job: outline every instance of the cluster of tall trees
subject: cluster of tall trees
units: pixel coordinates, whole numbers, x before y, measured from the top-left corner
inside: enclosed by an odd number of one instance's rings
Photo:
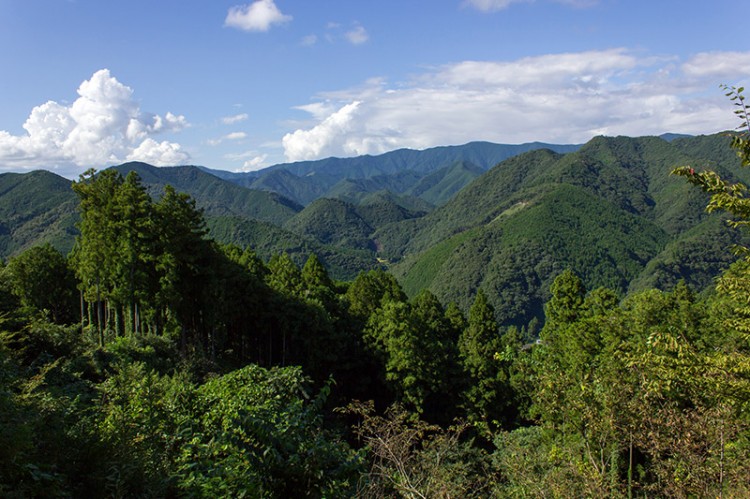
[[[682,283],[669,290],[649,290],[623,297],[605,288],[587,290],[583,280],[569,269],[559,274],[551,287],[542,329],[500,325],[484,290],[478,289],[470,309],[442,303],[427,290],[409,298],[393,276],[383,271],[364,272],[351,282],[335,282],[315,254],[300,268],[284,253],[262,262],[249,248],[222,246],[207,238],[202,215],[190,198],[168,187],[153,199],[133,173],[125,177],[109,170],[84,174],[74,187],[81,200],[80,236],[72,253],[65,257],[49,245],[32,248],[6,262],[0,274],[0,496],[52,496],[449,497],[634,497],[740,497],[750,495],[750,306],[750,258],[746,253],[708,290],[698,294]],[[712,172],[685,167],[674,171],[713,195],[708,208],[730,212],[737,227],[748,224],[750,209],[745,187],[729,183]],[[750,163],[749,137],[738,135],[733,144],[746,165]],[[742,90],[728,88],[747,120]]]

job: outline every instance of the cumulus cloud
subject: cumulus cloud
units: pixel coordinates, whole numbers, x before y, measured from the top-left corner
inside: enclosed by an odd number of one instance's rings
[[[63,173],[84,167],[101,167],[126,160],[141,160],[157,165],[185,163],[190,156],[177,144],[165,141],[157,142],[152,137],[162,133],[179,131],[188,126],[185,116],[168,113],[162,116],[141,111],[137,102],[133,98],[133,90],[119,82],[106,68],[96,72],[79,86],[77,99],[70,105],[49,101],[34,108],[23,126],[27,134],[16,136],[0,130],[0,162],[12,168],[58,167]]]
[[[684,61],[672,56],[651,57],[620,48],[607,50],[545,55],[509,61],[466,61],[433,68],[409,81],[390,85],[383,79],[374,79],[359,87],[319,95],[317,101],[297,108],[310,116],[310,122],[285,135],[282,142],[287,160],[292,161],[364,154],[376,154],[403,147],[415,149],[480,140],[504,143],[519,143],[537,140],[558,143],[582,143],[599,134],[636,136],[669,132],[710,133],[734,127],[731,107],[718,88],[718,83],[742,84],[736,80],[750,77],[750,52],[698,54]]]
[[[262,155],[256,156],[244,162],[243,167],[239,171],[247,172],[252,171],[256,171],[264,167],[267,159],[267,153]]]
[[[140,161],[159,166],[168,165],[176,165],[184,162],[188,157],[181,149],[180,144],[171,143],[166,141],[158,142],[151,138],[147,138],[134,150],[127,156],[127,161]]]
[[[229,9],[225,22],[225,26],[231,27],[247,31],[268,31],[272,25],[281,24],[288,22],[292,20],[292,16],[283,14],[275,4],[273,0],[257,0],[251,4],[235,6]]]
[[[298,130],[283,137],[282,142],[287,158],[293,161],[305,159],[339,155],[350,156],[361,154],[355,142],[351,142],[345,138],[356,131],[360,131],[355,120],[358,109],[361,103],[356,101],[345,105],[327,117],[319,124],[308,130]]]
[[[248,113],[243,113],[224,117],[221,119],[222,123],[226,125],[230,125],[245,121],[249,118]]]
[[[359,25],[344,34],[346,38],[351,44],[358,45],[368,42],[369,36],[365,28]]]

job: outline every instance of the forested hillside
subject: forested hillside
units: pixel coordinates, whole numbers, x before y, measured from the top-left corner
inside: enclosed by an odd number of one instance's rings
[[[70,187],[70,181],[50,172],[39,170],[27,174],[7,173],[0,175],[0,255],[6,257],[36,244],[49,242],[66,253],[71,250],[76,232],[74,225],[76,218],[75,212],[77,203],[76,198]]]
[[[724,269],[723,226],[702,212],[705,204],[732,217],[731,230],[746,226],[750,209],[739,167],[721,173],[688,164],[666,173],[650,165],[670,163],[664,141],[600,138],[572,156],[540,151],[498,166],[451,201],[460,207],[473,192],[477,210],[434,221],[431,233],[419,224],[433,214],[410,218],[391,207],[367,213],[341,200],[319,200],[286,220],[290,231],[315,227],[314,236],[343,247],[360,240],[376,219],[415,227],[413,243],[427,248],[410,266],[411,276],[428,276],[430,286],[447,266],[430,267],[429,262],[449,262],[457,271],[443,283],[472,296],[466,309],[423,288],[410,297],[395,276],[382,270],[361,271],[354,280],[334,281],[315,253],[298,266],[286,252],[261,259],[252,248],[212,241],[197,200],[168,184],[154,196],[135,171],[123,176],[115,169],[87,173],[71,186],[78,201],[78,237],[69,255],[45,243],[14,255],[0,270],[0,494],[5,497],[75,496],[80,497],[744,497],[750,494],[750,358],[748,354],[750,266],[746,251],[700,296],[684,279],[664,290],[652,289],[642,270],[652,265],[659,280],[678,271],[666,267],[685,264],[691,276],[699,271],[691,262],[678,262],[682,240],[706,253],[694,259]],[[724,140],[750,165],[750,135]],[[286,238],[268,222],[246,222],[243,230]],[[463,275],[459,267],[472,263],[477,251],[484,264]],[[513,317],[533,317],[523,326],[503,324]],[[324,223],[320,213],[334,213],[338,226]],[[541,307],[543,322],[524,310]],[[548,299],[539,291],[549,281]],[[679,206],[662,207],[664,198]]]
[[[668,174],[680,164],[707,164],[729,178],[748,180],[746,173],[739,170],[725,134],[711,136],[658,138],[598,137],[567,155],[529,145],[532,150],[501,162],[485,173],[466,158],[441,167],[440,151],[445,161],[461,155],[485,163],[496,153],[509,154],[506,149],[483,143],[424,151],[398,151],[390,155],[299,164],[294,172],[333,179],[328,196],[312,199],[304,206],[276,192],[243,188],[235,175],[224,175],[233,181],[224,180],[196,167],[155,167],[142,163],[129,163],[114,168],[124,175],[135,170],[149,194],[158,199],[167,184],[191,196],[203,211],[211,237],[220,242],[252,247],[264,261],[284,251],[300,266],[310,253],[316,253],[333,277],[350,281],[361,271],[388,267],[411,297],[425,287],[445,302],[454,301],[466,312],[477,289],[491,290],[489,299],[501,323],[521,326],[541,321],[552,278],[561,268],[573,268],[589,287],[608,286],[621,294],[653,287],[670,290],[681,278],[697,290],[704,290],[732,260],[731,245],[740,242],[739,235],[723,225],[720,216],[709,217],[701,208],[707,199]],[[0,209],[7,213],[0,240],[6,258],[33,244],[48,241],[65,253],[73,247],[76,200],[66,180],[44,171],[25,175],[0,175],[0,182],[7,184],[0,195]],[[296,190],[296,173],[279,167],[264,172],[277,180],[277,191]],[[407,170],[391,171],[409,160],[415,161]],[[344,164],[354,169],[342,179]],[[380,168],[373,166],[378,158],[385,162]]]
[[[709,137],[679,138],[670,143],[659,138],[597,137],[575,152],[562,155],[544,149],[520,155],[501,163],[461,191],[445,205],[420,218],[384,227],[373,236],[380,242],[383,254],[398,262],[392,269],[410,295],[426,287],[444,301],[456,301],[466,310],[476,289],[491,290],[491,301],[502,323],[521,325],[542,317],[542,305],[549,297],[550,278],[564,268],[572,268],[589,287],[607,286],[621,294],[646,287],[645,282],[668,289],[681,279],[701,290],[732,261],[731,244],[739,242],[739,235],[702,210],[707,197],[669,175],[672,169],[682,164],[709,164],[726,177],[748,181],[748,173],[738,170],[739,159],[725,152],[710,160],[711,151],[729,148],[729,137],[719,134]]]

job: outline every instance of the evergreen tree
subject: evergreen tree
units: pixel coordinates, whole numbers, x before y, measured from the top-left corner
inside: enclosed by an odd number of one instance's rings
[[[267,277],[268,284],[274,289],[290,296],[298,297],[302,297],[303,286],[302,275],[300,269],[292,260],[288,253],[284,252],[283,253],[272,256],[268,264],[269,273]]]
[[[112,297],[115,286],[116,267],[118,258],[119,235],[117,229],[117,203],[119,189],[123,182],[121,175],[114,170],[106,170],[97,175],[95,169],[91,169],[80,176],[79,181],[73,183],[72,188],[78,194],[79,200],[80,221],[78,225],[80,233],[73,251],[73,261],[77,276],[86,302],[90,304],[88,311],[88,322],[94,325],[98,333],[100,345],[104,345],[107,314],[104,307]]]
[[[463,394],[463,404],[470,421],[482,423],[487,429],[495,428],[501,424],[504,411],[510,402],[508,381],[495,358],[497,353],[501,351],[501,342],[493,308],[489,303],[484,292],[480,288],[469,312],[468,325],[459,338],[458,349],[462,363],[466,384]]]
[[[566,269],[559,275],[555,279],[550,289],[551,297],[545,308],[546,323],[552,325],[574,322],[582,312],[586,290],[581,279],[571,269]]]

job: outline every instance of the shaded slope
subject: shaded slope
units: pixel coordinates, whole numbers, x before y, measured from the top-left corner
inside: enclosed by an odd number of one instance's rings
[[[312,203],[284,224],[284,228],[303,237],[319,241],[320,243],[356,249],[362,249],[375,250],[369,238],[374,228],[364,220],[357,212],[354,206],[341,200],[321,198]]]
[[[137,172],[152,195],[159,196],[166,184],[172,185],[177,191],[186,193],[195,199],[198,206],[204,209],[208,216],[223,216],[230,215],[254,219],[277,224],[281,224],[303,208],[300,205],[275,193],[248,189],[218,178],[194,166],[166,167],[155,167],[144,163],[130,162],[113,168],[125,176],[130,170]]]
[[[393,269],[409,293],[413,293],[426,286],[444,301],[455,301],[466,310],[478,288],[483,288],[491,298],[501,322],[524,324],[533,317],[542,315],[541,305],[546,301],[548,286],[556,274],[569,267],[576,271],[590,287],[605,286],[623,291],[649,261],[661,250],[668,240],[667,234],[654,224],[605,201],[577,186],[561,184],[546,189],[538,189],[528,201],[514,206],[487,223],[449,238],[415,258],[408,258]]]
[[[406,193],[429,202],[434,205],[438,206],[444,204],[463,188],[484,173],[483,169],[467,161],[457,161],[451,165],[436,171],[422,178],[412,187]]]
[[[371,251],[359,251],[327,245],[300,236],[271,224],[259,221],[226,216],[209,218],[207,222],[210,237],[225,244],[235,244],[241,247],[249,246],[266,262],[272,255],[284,252],[288,253],[297,264],[302,266],[311,253],[315,253],[326,267],[333,278],[344,280],[351,280],[361,271],[382,268]]]
[[[64,253],[70,252],[76,232],[75,223],[78,219],[76,211],[78,200],[71,188],[71,181],[48,171],[39,170],[24,174],[10,173],[0,174],[0,254],[4,257],[10,256],[31,246],[48,242]]]

